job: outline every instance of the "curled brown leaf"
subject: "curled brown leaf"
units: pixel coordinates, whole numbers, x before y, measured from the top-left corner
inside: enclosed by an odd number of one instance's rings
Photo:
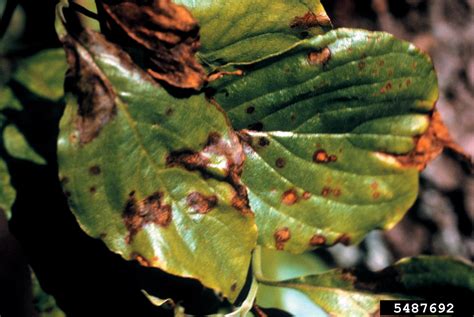
[[[459,145],[453,141],[448,129],[442,121],[440,113],[435,110],[432,114],[430,124],[428,130],[422,135],[416,139],[416,148],[407,155],[401,155],[396,157],[399,162],[404,166],[409,167],[415,167],[420,171],[424,169],[429,162],[433,160],[442,153],[443,149],[447,148],[453,151],[463,158],[463,160],[470,162],[471,158],[467,155]]]
[[[99,11],[105,20],[103,31],[109,39],[123,46],[137,49],[140,53],[140,58],[148,72],[155,79],[177,88],[200,90],[204,84],[206,76],[204,70],[195,58],[195,54],[200,45],[199,38],[199,27],[197,22],[185,7],[174,4],[169,0],[102,0],[97,2]]]

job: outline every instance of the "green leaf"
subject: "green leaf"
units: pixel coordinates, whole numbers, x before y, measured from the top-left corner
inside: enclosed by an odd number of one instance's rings
[[[60,103],[62,96],[63,78],[66,68],[64,51],[60,49],[53,49],[43,51],[31,57],[18,61],[18,67],[12,75],[12,78],[7,78],[7,84],[0,89],[0,176],[1,180],[0,197],[0,208],[6,212],[8,219],[11,215],[11,208],[16,196],[15,191],[10,184],[10,178],[7,165],[5,160],[20,159],[43,165],[46,164],[46,155],[54,155],[54,153],[47,153],[46,149],[55,135],[54,127],[51,122],[62,110]],[[39,134],[33,132],[38,125],[43,125]]]
[[[102,239],[111,250],[122,255],[126,259],[136,259],[143,265],[159,268],[171,274],[198,279],[206,286],[214,289],[234,301],[245,283],[252,250],[256,243],[256,228],[253,216],[242,194],[237,175],[243,159],[242,148],[221,110],[201,96],[180,99],[172,96],[132,62],[129,56],[95,32],[85,30],[78,39],[63,33],[61,37],[72,65],[65,85],[75,94],[67,93],[67,105],[61,124],[58,145],[58,160],[62,182],[72,210],[81,226],[90,236]]]
[[[259,230],[259,244],[292,252],[301,252],[322,245],[331,245],[337,242],[350,243],[360,241],[368,231],[378,228],[390,228],[398,222],[416,199],[418,187],[418,171],[407,157],[402,165],[400,155],[416,154],[417,137],[426,131],[430,123],[430,113],[438,96],[436,76],[429,58],[411,44],[398,40],[389,34],[346,29],[340,29],[300,42],[296,48],[274,59],[245,68],[243,77],[227,77],[213,83],[216,93],[213,97],[226,111],[236,129],[250,129],[241,131],[242,138],[249,144],[245,149],[247,157],[242,178],[249,191],[249,197]]]
[[[0,158],[0,214],[1,212],[5,213],[7,219],[10,219],[11,215],[11,208],[15,200],[16,194],[15,189],[11,186],[10,181],[10,177],[8,169],[6,164],[4,160]]]
[[[282,281],[271,281],[265,280],[261,282],[267,285],[292,288],[300,291],[307,295],[312,301],[321,307],[332,316],[346,316],[348,311],[351,312],[351,316],[373,316],[379,309],[379,300],[384,299],[411,299],[424,298],[428,296],[447,295],[446,290],[458,296],[464,295],[472,297],[474,293],[474,268],[471,264],[461,260],[447,257],[441,257],[420,256],[410,259],[405,259],[388,268],[376,273],[354,270],[346,270],[338,269],[319,274],[306,276]]]
[[[310,252],[296,255],[287,252],[261,248],[257,248],[254,252],[253,265],[253,271],[256,277],[264,277],[271,280],[282,280],[294,278],[302,275],[315,274],[327,271],[328,267],[320,259]],[[306,296],[297,290],[281,287],[277,287],[260,284],[257,295],[256,304],[261,307],[268,308],[276,308],[290,313],[295,316],[327,316],[322,309],[315,304]]]
[[[19,159],[28,160],[40,165],[46,165],[46,160],[41,156],[33,149],[25,138],[21,131],[20,132],[15,125],[11,124],[5,127],[3,133],[3,139],[5,148],[8,154],[12,157]]]
[[[36,276],[32,270],[31,273],[32,287],[33,299],[34,307],[38,317],[66,317],[65,313],[57,306],[56,301],[54,297],[45,292],[41,287],[39,282]]]
[[[52,49],[48,50],[44,50],[21,62],[13,77],[13,79],[24,84],[30,91],[36,95],[53,101],[62,98],[64,94],[61,78],[64,76],[66,68],[64,51],[59,49]]]
[[[243,64],[251,63],[286,50],[304,37],[323,33],[331,27],[331,22],[319,0],[283,0],[273,1],[269,0],[261,1],[246,0],[238,1],[219,0],[215,1],[201,0],[177,0],[176,3],[185,5],[201,25],[201,48],[198,55],[206,65],[212,68],[234,63]]]

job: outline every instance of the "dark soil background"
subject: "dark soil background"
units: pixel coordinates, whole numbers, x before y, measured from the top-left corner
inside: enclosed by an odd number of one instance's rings
[[[63,309],[76,312],[75,316],[115,315],[146,316],[155,310],[149,307],[140,312],[134,311],[131,302],[143,304],[143,298],[137,298],[136,292],[157,278],[178,297],[194,302],[194,309],[203,311],[198,301],[212,296],[199,285],[188,280],[175,281],[158,271],[142,271],[136,263],[123,261],[118,255],[110,254],[100,242],[88,237],[79,229],[62,196],[57,179],[56,165],[41,170],[20,161],[16,168],[23,171],[14,181],[24,187],[25,199],[13,209],[17,211],[9,227],[14,236],[8,232],[5,219],[0,217],[0,312],[2,316],[31,316],[31,296],[26,289],[29,277],[26,261],[30,262],[40,279],[43,288],[56,296]],[[385,31],[412,42],[432,56],[439,77],[440,93],[438,108],[453,137],[470,155],[474,154],[474,0],[322,0],[336,27],[353,27]],[[474,259],[473,221],[474,217],[474,178],[463,163],[452,153],[444,153],[422,173],[419,199],[400,224],[388,232],[373,232],[359,246],[351,247],[338,246],[315,252],[330,264],[341,266],[357,266],[378,270],[403,257],[425,254],[451,255]],[[15,51],[14,55],[0,55],[0,85],[11,67],[11,60],[21,56],[27,56],[42,48],[59,46],[53,27],[54,0],[20,0],[27,20],[18,42],[22,44]],[[92,305],[101,306],[103,310],[87,311]],[[41,126],[31,128],[41,134]],[[192,294],[185,294],[184,289],[192,289]],[[72,304],[68,298],[77,299]],[[56,227],[59,220],[63,226]],[[0,33],[4,26],[0,22]],[[40,182],[40,176],[47,184]]]

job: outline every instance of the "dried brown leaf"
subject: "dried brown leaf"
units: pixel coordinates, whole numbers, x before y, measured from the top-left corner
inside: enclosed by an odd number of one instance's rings
[[[110,39],[126,47],[139,48],[144,65],[150,75],[157,80],[178,88],[200,90],[204,84],[206,76],[203,68],[197,61],[194,56],[200,45],[199,38],[199,27],[197,22],[185,7],[174,4],[169,0],[103,0],[98,2],[99,10],[105,19],[106,30],[102,30]]]
[[[453,141],[448,129],[443,122],[438,111],[435,110],[432,114],[430,124],[428,130],[416,140],[416,146],[414,150],[408,154],[396,157],[401,164],[408,167],[415,167],[420,171],[424,169],[429,162],[433,160],[442,153],[445,148],[452,150],[464,159],[462,160],[471,161],[470,157],[464,151],[457,143]]]

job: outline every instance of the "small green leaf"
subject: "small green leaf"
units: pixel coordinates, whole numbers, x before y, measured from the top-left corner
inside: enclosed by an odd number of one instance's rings
[[[38,317],[66,317],[65,313],[57,306],[56,301],[53,296],[52,296],[47,293],[42,289],[36,276],[32,270],[31,275],[32,285],[33,301],[34,307]]]
[[[282,251],[279,251],[257,247],[254,252],[253,265],[253,272],[257,278],[262,277],[272,280],[284,280],[294,278],[302,275],[317,274],[328,270],[327,265],[320,259],[310,252],[297,255]],[[261,307],[268,308],[276,308],[290,313],[295,316],[326,316],[323,310],[314,303],[306,296],[297,290],[281,287],[276,287],[260,284],[257,295],[256,304]]]
[[[212,68],[234,63],[242,64],[251,63],[288,49],[303,38],[312,35],[321,34],[331,28],[331,22],[319,0],[295,0],[261,1],[245,0],[237,1],[219,0],[215,1],[199,0],[177,0],[175,2],[186,6],[200,23],[201,47],[199,54],[205,64]]]
[[[10,219],[11,215],[11,208],[15,200],[16,194],[15,189],[11,186],[10,181],[10,177],[8,169],[6,164],[4,160],[0,158],[0,213],[4,212],[7,219]]]
[[[445,295],[448,288],[452,294],[474,296],[474,267],[470,263],[457,259],[446,257],[437,257],[421,256],[410,259],[405,259],[388,268],[376,273],[354,270],[346,270],[338,269],[315,275],[311,275],[282,281],[269,281],[265,280],[261,282],[267,285],[292,288],[300,291],[307,295],[312,301],[321,307],[332,316],[347,316],[347,312],[351,312],[351,316],[373,316],[379,309],[379,300],[384,299],[414,299],[440,295]]]
[[[217,92],[213,97],[227,112],[236,129],[250,129],[241,131],[242,138],[249,144],[245,148],[247,157],[242,178],[249,191],[251,206],[255,213],[259,232],[259,244],[298,253],[319,246],[341,242],[346,244],[360,241],[367,232],[377,228],[389,228],[398,222],[415,200],[418,187],[418,170],[399,162],[397,155],[408,154],[414,150],[418,136],[426,131],[430,123],[430,112],[433,108],[438,95],[436,76],[429,58],[411,44],[398,40],[389,34],[356,30],[340,29],[299,43],[298,47],[274,59],[244,69],[243,77],[227,77],[212,84]]]
[[[137,259],[142,265],[157,267],[171,274],[198,279],[206,286],[221,292],[232,301],[236,299],[246,280],[252,250],[256,243],[256,229],[254,218],[239,187],[237,174],[243,159],[242,147],[221,111],[202,96],[178,99],[171,96],[131,61],[129,56],[95,32],[85,30],[78,40],[70,35],[61,35],[71,66],[66,83],[73,93],[67,95],[67,105],[61,124],[58,145],[58,158],[61,177],[70,206],[81,226],[90,236],[102,239],[110,249],[128,259]]]
[[[60,78],[64,76],[66,68],[66,64],[64,51],[59,49],[51,49],[49,50],[44,50],[21,62],[13,77],[13,79],[25,85],[30,91],[38,96],[54,101],[62,98],[64,94],[63,90],[63,86]]]
[[[45,165],[46,161],[43,157],[36,153],[25,138],[23,134],[18,129],[15,125],[11,124],[5,127],[3,133],[4,146],[8,154],[12,157],[19,159],[28,160],[40,165]]]
[[[6,78],[7,84],[0,88],[0,176],[1,180],[0,197],[0,208],[6,212],[8,219],[11,215],[11,208],[16,196],[15,191],[10,184],[10,177],[5,159],[16,159],[27,160],[37,164],[46,164],[44,154],[54,154],[46,152],[45,148],[50,144],[50,140],[55,138],[55,127],[50,124],[56,115],[63,110],[58,100],[62,98],[63,77],[66,69],[65,56],[63,50],[55,49],[43,51],[31,57],[18,61],[18,67],[12,75],[12,78]],[[40,124],[44,125],[39,134],[31,132]],[[40,155],[39,149],[43,150]]]

